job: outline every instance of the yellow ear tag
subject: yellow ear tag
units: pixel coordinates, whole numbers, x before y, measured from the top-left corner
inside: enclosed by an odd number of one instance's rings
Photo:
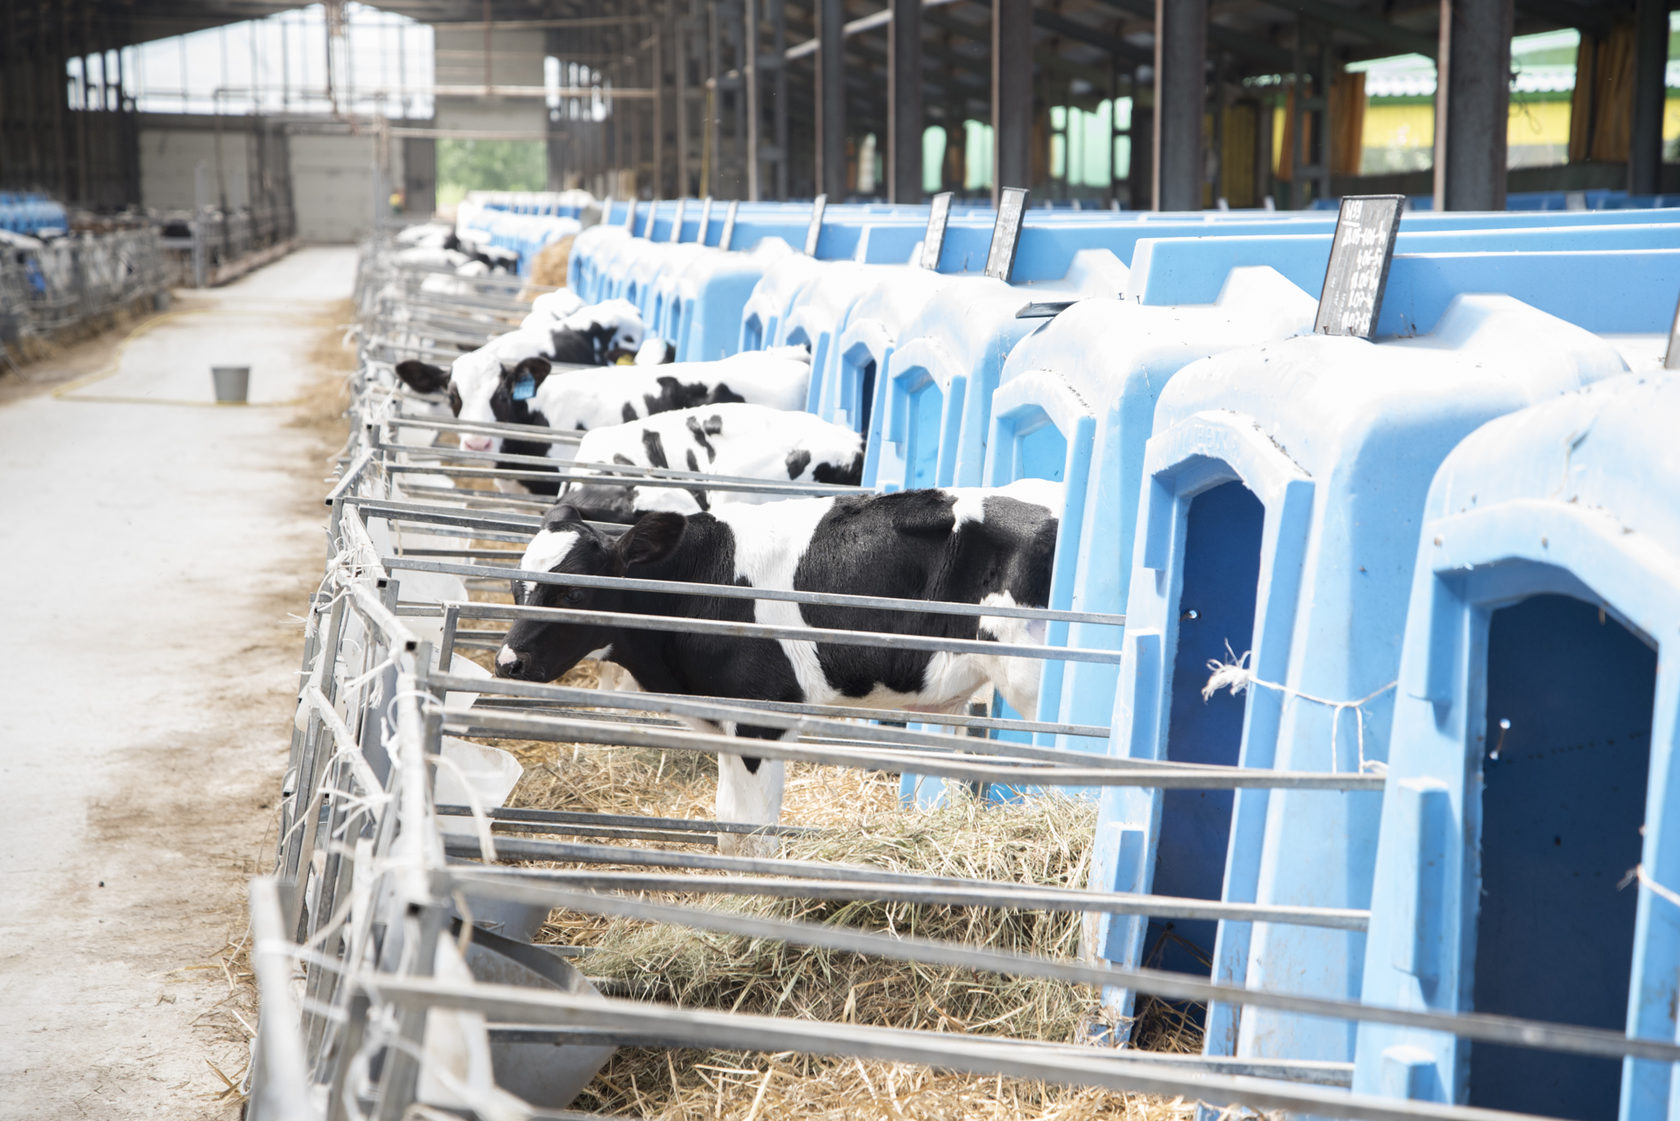
[[[634,356],[630,355],[620,355],[615,363],[618,365],[630,365],[634,364]]]

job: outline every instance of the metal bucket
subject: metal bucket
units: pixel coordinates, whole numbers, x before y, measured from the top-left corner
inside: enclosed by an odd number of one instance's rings
[[[211,370],[217,403],[242,404],[247,402],[250,372],[250,366],[213,366]]]

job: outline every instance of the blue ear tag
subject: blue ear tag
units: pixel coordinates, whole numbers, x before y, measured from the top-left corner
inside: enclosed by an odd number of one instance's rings
[[[535,379],[529,375],[522,375],[512,388],[512,400],[522,401],[531,399],[534,395],[537,387]]]

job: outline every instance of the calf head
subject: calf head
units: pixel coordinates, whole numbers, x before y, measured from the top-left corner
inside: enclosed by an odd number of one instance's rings
[[[447,390],[451,412],[461,419],[481,422],[532,423],[530,402],[538,387],[551,371],[550,363],[541,358],[529,358],[510,364],[480,350],[458,359],[451,371],[416,360],[406,360],[395,367],[396,374],[406,385],[418,392],[432,394]],[[469,450],[487,451],[496,449],[497,441],[490,436],[462,434],[461,445]]]
[[[516,364],[500,363],[499,374],[490,393],[490,410],[495,421],[508,424],[523,424],[534,423],[532,402],[537,389],[551,372],[550,363],[542,357],[525,358]]]
[[[578,358],[562,356],[560,361],[611,365],[623,358],[633,358],[643,345],[646,329],[639,311],[635,305],[624,299],[612,299],[576,311],[560,320],[555,336],[556,347],[565,346],[569,352],[576,349]]]
[[[395,365],[395,372],[398,378],[411,389],[420,394],[433,395],[449,392],[452,411],[458,416],[460,411],[460,395],[452,390],[450,372],[441,367],[417,360],[406,360]]]
[[[582,517],[590,521],[630,524],[637,520],[635,498],[637,489],[627,484],[602,483],[571,483],[566,486],[562,500],[568,506],[577,510]]]
[[[586,523],[576,508],[563,503],[548,511],[542,528],[528,546],[521,563],[522,569],[591,576],[626,576],[637,566],[661,560],[675,550],[687,526],[681,515],[666,513],[647,514],[616,539]],[[587,655],[608,656],[615,640],[615,628],[603,624],[521,619],[511,627],[496,658],[495,671],[498,677],[544,682],[558,679]],[[629,593],[610,588],[584,588],[546,583],[523,582],[515,587],[524,606],[579,609],[605,612],[626,611]]]

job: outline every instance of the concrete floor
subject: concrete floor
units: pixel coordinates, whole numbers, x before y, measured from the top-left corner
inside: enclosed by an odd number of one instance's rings
[[[301,251],[224,289],[181,296],[173,313],[145,323],[127,343],[119,331],[0,382],[0,579],[8,592],[0,649],[0,1117],[59,1118],[218,1118],[238,1115],[212,1065],[237,1081],[249,1055],[239,1016],[254,1024],[249,995],[221,965],[245,934],[245,881],[268,866],[301,647],[300,613],[322,570],[325,481],[335,433],[294,406],[211,408],[209,365],[231,361],[252,365],[252,401],[280,403],[322,383],[353,281],[354,250],[325,247]],[[91,365],[93,381],[64,382]]]

